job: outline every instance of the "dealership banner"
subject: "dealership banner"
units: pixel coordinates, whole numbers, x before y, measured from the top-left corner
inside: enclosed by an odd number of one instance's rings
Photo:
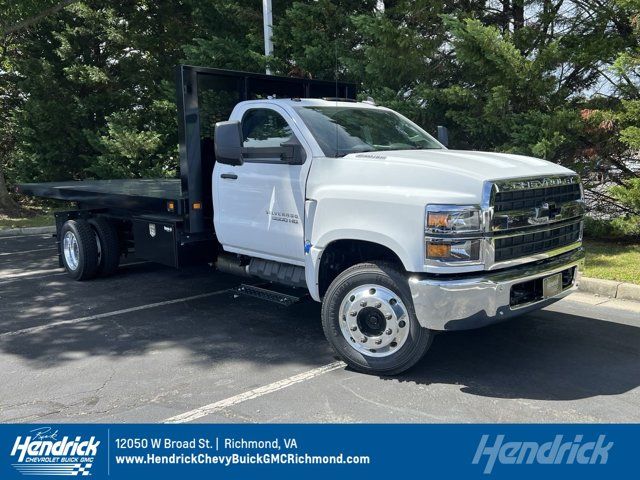
[[[640,458],[640,425],[557,425],[435,424],[403,425],[272,424],[266,425],[218,424],[151,425],[147,424],[6,424],[0,426],[0,479],[17,479],[27,477],[83,477],[125,479],[156,478],[183,479],[323,478],[344,478],[389,479],[411,474],[413,478],[545,478],[620,478],[636,472]]]

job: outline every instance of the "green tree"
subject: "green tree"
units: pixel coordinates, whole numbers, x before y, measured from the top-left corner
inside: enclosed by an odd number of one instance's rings
[[[250,71],[265,71],[266,61],[263,54],[263,36],[262,3],[251,0],[238,0],[234,1],[226,0],[211,1],[193,2],[192,23],[193,30],[191,39],[184,42],[183,49],[186,63],[197,65],[213,66],[217,68],[223,68]],[[285,8],[291,2],[281,2],[275,1],[273,7],[276,13]]]
[[[358,1],[354,0],[319,0],[315,2],[293,2],[274,22],[275,67],[278,73],[308,76],[319,79],[331,80],[336,79],[361,80],[354,75],[363,58],[360,48],[361,36],[354,21],[354,17],[361,14],[372,15],[376,4],[373,0]]]
[[[17,88],[16,83],[18,77],[15,67],[15,61],[21,54],[19,46],[27,31],[44,19],[60,10],[74,1],[70,0],[57,1],[49,0],[38,1],[28,0],[19,2],[0,0],[0,7],[0,211],[15,214],[20,208],[8,192],[6,177],[5,173],[10,169],[11,157],[18,141],[17,136],[17,122],[15,115],[23,100],[22,92]]]
[[[22,47],[26,54],[16,65],[21,77],[17,87],[30,94],[19,115],[20,135],[18,175],[22,178],[45,180],[94,177],[141,176],[174,171],[176,163],[175,95],[171,86],[173,82],[173,69],[182,53],[182,45],[187,41],[191,10],[182,4],[170,1],[129,1],[116,3],[96,1],[73,3],[54,17],[41,22]]]
[[[620,143],[625,147],[628,157],[635,157],[636,161],[640,160],[640,0],[618,0],[619,5],[627,10],[630,19],[630,23],[634,28],[634,43],[621,52],[614,65],[614,71],[618,79],[619,93],[623,98],[620,111],[609,113],[612,119],[617,125]],[[626,208],[625,214],[614,219],[614,225],[626,234],[640,237],[640,172],[627,171],[627,178],[622,184],[611,188],[611,195]]]

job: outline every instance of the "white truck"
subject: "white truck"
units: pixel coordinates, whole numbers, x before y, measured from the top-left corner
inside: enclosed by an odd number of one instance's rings
[[[341,358],[357,371],[394,376],[414,365],[427,352],[436,331],[477,328],[541,308],[573,291],[584,252],[582,246],[583,193],[579,177],[570,169],[536,158],[508,154],[450,150],[402,115],[369,102],[355,102],[353,86],[182,66],[179,73],[179,109],[181,117],[181,189],[174,180],[135,180],[22,184],[22,193],[75,201],[79,208],[57,214],[59,260],[73,278],[84,279],[114,272],[121,255],[134,248],[137,256],[177,266],[206,260],[220,270],[306,290],[315,301],[322,302],[322,323],[327,339]],[[262,97],[235,102],[229,120],[216,122],[214,139],[203,140],[202,75],[213,91],[235,91],[228,83],[246,88],[239,98]],[[345,98],[309,98],[314,90],[338,90]]]

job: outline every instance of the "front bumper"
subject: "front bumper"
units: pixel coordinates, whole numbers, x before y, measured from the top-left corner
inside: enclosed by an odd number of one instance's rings
[[[511,301],[511,291],[513,286],[549,276],[578,266],[584,260],[584,249],[581,247],[568,253],[543,261],[495,272],[486,272],[481,276],[461,276],[447,279],[421,276],[414,276],[409,279],[409,284],[417,317],[422,326],[434,330],[460,330],[476,328],[505,320],[530,311],[542,308],[569,294],[576,288],[577,268],[575,268],[572,281],[558,295],[512,306]]]

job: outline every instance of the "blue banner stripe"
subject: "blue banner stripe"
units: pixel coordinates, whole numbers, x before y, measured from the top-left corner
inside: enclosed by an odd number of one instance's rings
[[[596,425],[590,424],[532,425],[462,425],[458,424],[396,425],[293,425],[283,424],[261,425],[179,424],[149,425],[0,425],[0,479],[18,479],[25,476],[90,476],[95,479],[186,478],[226,479],[267,478],[312,480],[362,477],[368,480],[394,478],[410,471],[424,473],[424,478],[513,479],[620,478],[636,470],[639,456],[637,439],[640,435],[640,425]]]

